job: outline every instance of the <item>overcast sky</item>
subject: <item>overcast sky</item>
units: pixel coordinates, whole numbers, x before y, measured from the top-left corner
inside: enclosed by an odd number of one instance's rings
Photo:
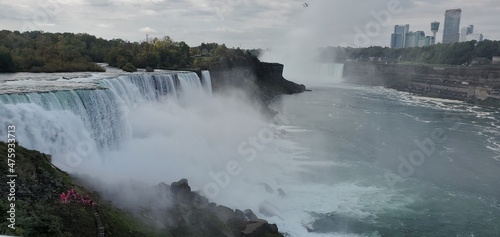
[[[41,30],[49,32],[84,32],[108,39],[117,38],[133,41],[145,40],[147,33],[151,37],[169,36],[178,41],[185,41],[192,46],[205,42],[225,43],[230,47],[257,48],[273,48],[285,42],[297,40],[298,45],[307,44],[318,46],[333,46],[342,45],[359,46],[376,45],[389,46],[390,36],[395,24],[410,24],[411,31],[422,30],[431,35],[429,23],[435,20],[441,22],[441,33],[444,25],[444,10],[454,8],[462,8],[461,26],[474,24],[476,33],[483,33],[486,38],[500,40],[500,0],[494,0],[369,0],[188,0],[8,0],[0,0],[0,28],[11,30]],[[375,13],[386,13],[378,21]],[[438,41],[442,40],[442,35],[438,33]],[[306,1],[310,7],[302,6]]]

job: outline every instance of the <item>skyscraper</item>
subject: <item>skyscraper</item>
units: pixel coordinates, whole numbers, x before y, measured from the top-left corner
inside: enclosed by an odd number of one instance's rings
[[[405,48],[406,39],[406,35],[409,31],[409,24],[405,24],[407,25],[396,25],[395,28],[394,32],[391,36],[391,48]]]
[[[432,44],[432,38],[433,37],[429,36],[426,37],[424,32],[422,31],[418,31],[416,32],[408,32],[406,35],[405,44],[405,48],[409,48],[420,47],[428,46]]]
[[[474,34],[469,34],[466,36],[466,40],[464,41],[471,41],[476,40],[474,41],[480,42],[484,40],[484,38],[483,34],[479,33],[472,33]]]
[[[460,36],[460,32],[459,34],[460,29],[461,11],[462,13],[461,9],[452,9],[450,10],[446,10],[445,15],[444,29],[443,36],[443,43],[452,43],[459,42]]]
[[[460,42],[463,42],[468,41],[467,38],[467,36],[473,34],[474,32],[474,25],[470,25],[466,27],[462,27],[461,29],[460,36]]]

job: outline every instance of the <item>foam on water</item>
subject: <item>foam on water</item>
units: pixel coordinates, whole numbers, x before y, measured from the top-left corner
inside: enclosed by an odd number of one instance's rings
[[[361,162],[318,160],[314,156],[323,151],[310,150],[300,145],[298,138],[309,139],[314,128],[293,124],[269,124],[253,106],[243,101],[240,94],[230,95],[210,95],[209,72],[203,71],[201,81],[195,73],[136,74],[116,77],[95,76],[71,80],[80,83],[88,83],[108,88],[104,90],[74,90],[40,93],[0,95],[0,116],[2,123],[18,125],[17,135],[22,145],[53,154],[54,161],[72,168],[71,172],[80,172],[112,182],[136,179],[151,185],[188,178],[191,186],[205,194],[213,201],[234,208],[244,209],[250,208],[263,218],[278,224],[280,230],[294,236],[362,236],[343,232],[325,234],[309,232],[319,215],[336,215],[361,220],[375,221],[379,214],[386,212],[399,213],[417,197],[404,196],[400,193],[389,190],[386,184],[370,185],[357,180],[305,181],[304,177],[315,177],[317,170],[323,169],[331,171],[355,169]],[[382,96],[389,95],[390,101],[414,107],[419,106],[442,111],[451,110],[464,116],[473,117],[489,140],[488,148],[498,152],[498,125],[489,118],[499,114],[486,112],[481,108],[467,109],[459,103],[413,99],[407,94],[379,88],[364,88],[364,101],[380,100]],[[326,104],[334,111],[327,115],[340,120],[344,109],[366,114],[367,109],[353,105],[340,105],[320,100],[311,100],[315,106]],[[229,177],[227,182],[215,179],[227,169],[228,162],[236,162],[241,168],[241,174]],[[68,164],[68,155],[82,155],[83,160],[75,166]],[[253,140],[266,135],[272,137],[271,141],[252,146]],[[208,184],[218,184],[216,194],[207,192]],[[358,129],[365,129],[369,125],[356,121]],[[287,194],[283,198],[277,194],[279,187]],[[418,117],[408,113],[406,117],[419,121]],[[453,147],[443,153],[453,153]],[[366,171],[377,169],[371,166]],[[271,187],[270,193],[265,187]]]

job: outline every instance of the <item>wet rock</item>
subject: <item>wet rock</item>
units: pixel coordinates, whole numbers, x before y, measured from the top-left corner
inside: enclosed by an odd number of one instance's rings
[[[252,221],[247,223],[245,230],[241,232],[241,236],[248,237],[258,237],[265,236],[269,234],[278,234],[278,229],[276,225],[274,224],[269,224],[267,221],[263,220],[258,220],[256,221]]]
[[[242,231],[244,231],[247,225],[247,222],[245,218],[244,218],[234,217],[236,218],[232,218],[227,221],[227,224],[229,228],[234,235],[235,236],[240,236]]]
[[[172,183],[170,189],[172,194],[175,199],[184,203],[188,203],[192,200],[193,196],[192,191],[191,193],[191,188],[188,184],[188,182],[186,179],[182,179],[181,181],[175,182]]]
[[[244,214],[247,219],[247,220],[251,221],[255,221],[258,220],[258,217],[254,214],[252,210],[248,209],[247,208],[244,212]]]
[[[246,219],[244,212],[238,209],[236,209],[235,212],[235,216],[238,218]]]
[[[230,219],[235,218],[235,212],[231,209],[225,206],[220,205],[215,208],[215,214],[221,221],[225,223]]]
[[[206,209],[208,208],[210,204],[208,199],[207,198],[203,196],[198,193],[194,193],[193,195],[192,206],[198,209]],[[215,206],[214,207],[215,209]]]

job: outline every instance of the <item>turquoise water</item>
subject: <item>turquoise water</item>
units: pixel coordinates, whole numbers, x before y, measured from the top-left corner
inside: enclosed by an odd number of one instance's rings
[[[500,236],[500,113],[498,109],[472,106],[461,102],[417,97],[408,94],[376,87],[365,87],[337,84],[311,88],[312,92],[280,97],[270,105],[280,113],[276,123],[270,123],[238,92],[226,94],[211,93],[209,72],[204,72],[201,79],[195,73],[135,74],[112,76],[100,74],[58,80],[59,75],[31,75],[25,80],[0,79],[0,92],[13,93],[0,95],[0,122],[6,124],[15,124],[18,138],[23,146],[52,154],[55,165],[72,173],[85,174],[108,181],[144,182],[150,185],[187,178],[194,190],[204,191],[208,185],[219,185],[218,193],[211,196],[211,201],[240,209],[251,208],[259,217],[278,224],[279,230],[293,236]],[[125,206],[138,204],[133,200],[142,200],[144,193],[120,188],[121,196],[138,197],[114,202]],[[241,168],[241,174],[227,176],[226,183],[216,179],[235,161]],[[325,67],[325,75],[333,74],[335,68]],[[98,87],[109,88],[104,90],[84,90]],[[285,195],[277,194],[279,188]]]
[[[418,97],[409,94],[376,87],[364,87],[338,84],[324,87],[314,88],[312,92],[283,97],[272,103],[272,108],[280,112],[297,131],[290,132],[286,137],[307,149],[303,156],[318,162],[329,162],[328,165],[304,166],[300,176],[303,192],[310,192],[303,195],[303,210],[310,214],[310,220],[304,223],[311,235],[318,234],[341,236],[500,236],[500,113],[498,108],[482,108],[460,102]]]

